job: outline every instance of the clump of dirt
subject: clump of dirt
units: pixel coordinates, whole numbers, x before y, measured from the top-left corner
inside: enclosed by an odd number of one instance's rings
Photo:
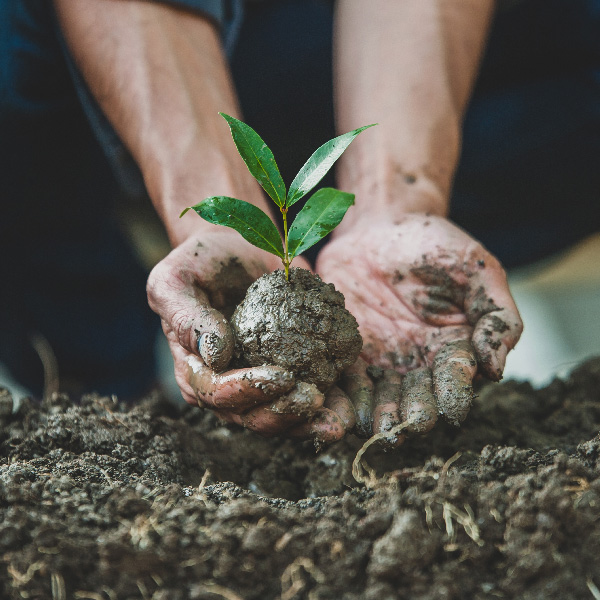
[[[311,444],[267,438],[218,422],[210,412],[193,408],[175,409],[156,395],[131,408],[112,399],[89,394],[76,403],[60,394],[39,404],[26,400],[14,414],[10,394],[0,392],[0,598],[124,600],[302,600],[449,600],[453,599],[586,600],[600,595],[600,358],[578,367],[567,381],[556,381],[538,392],[525,383],[494,384],[483,387],[461,429],[441,423],[427,436],[409,439],[401,449],[385,453],[372,447],[365,455],[366,486],[357,484],[351,476],[352,460],[363,442],[351,436],[317,454]]]
[[[362,341],[356,320],[345,307],[343,295],[331,284],[325,283],[319,277],[304,269],[292,268],[287,282],[284,272],[279,270],[261,277],[249,288],[244,300],[235,310],[231,322],[236,338],[237,355],[241,366],[256,366],[267,364],[279,365],[295,373],[299,380],[316,385],[321,391],[326,391],[338,378],[341,372],[355,362],[362,348]]]

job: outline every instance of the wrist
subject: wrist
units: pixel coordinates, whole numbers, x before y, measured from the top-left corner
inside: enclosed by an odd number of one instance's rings
[[[356,194],[355,205],[334,233],[341,233],[365,222],[376,221],[393,222],[411,214],[423,214],[447,217],[449,212],[449,183],[446,185],[437,180],[427,168],[411,169],[397,165],[379,169],[377,173],[361,177],[360,172],[354,171],[352,176],[340,177],[339,189]]]
[[[435,138],[430,135],[418,135],[414,132],[407,132],[390,138],[384,124],[373,128],[371,135],[351,146],[338,162],[337,179],[339,188],[356,196],[355,206],[342,225],[350,226],[354,220],[368,219],[372,215],[378,215],[389,220],[413,213],[432,214],[445,217],[449,211],[449,197],[456,163],[458,159],[460,143],[460,133],[457,119],[448,117]]]

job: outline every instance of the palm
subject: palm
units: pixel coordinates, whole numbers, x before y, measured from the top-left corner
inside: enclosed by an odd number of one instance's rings
[[[357,317],[364,342],[363,357],[367,362],[404,373],[422,367],[432,368],[435,384],[436,356],[454,360],[458,348],[464,361],[474,363],[475,359],[481,371],[492,379],[500,379],[506,354],[516,343],[521,329],[521,322],[507,286],[504,272],[498,261],[478,243],[464,232],[443,218],[420,215],[410,215],[395,223],[367,222],[340,235],[323,250],[317,264],[317,271],[345,295],[347,308]]]

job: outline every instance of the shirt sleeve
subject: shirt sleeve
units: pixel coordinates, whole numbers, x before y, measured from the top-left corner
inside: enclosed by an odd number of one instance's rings
[[[222,28],[232,13],[231,1],[227,0],[153,0],[155,1],[181,8],[184,8],[198,13],[202,13],[213,20]]]
[[[224,49],[227,55],[230,56],[235,45],[244,16],[244,0],[153,0],[153,1],[188,10],[201,14],[209,18],[216,23],[219,28]]]

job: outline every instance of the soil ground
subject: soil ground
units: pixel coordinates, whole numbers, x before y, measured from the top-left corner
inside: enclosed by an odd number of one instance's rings
[[[484,386],[461,430],[440,423],[428,437],[409,440],[401,449],[386,453],[372,447],[365,453],[367,486],[354,481],[351,466],[361,441],[351,437],[316,454],[311,444],[264,438],[217,422],[210,412],[186,407],[181,411],[155,396],[131,408],[113,399],[89,395],[76,404],[61,394],[39,404],[26,400],[16,414],[8,415],[10,400],[0,393],[0,599],[181,600],[256,599],[307,600],[478,599],[600,599],[600,358],[578,367],[567,381],[558,380],[536,392],[528,384],[508,383]]]

